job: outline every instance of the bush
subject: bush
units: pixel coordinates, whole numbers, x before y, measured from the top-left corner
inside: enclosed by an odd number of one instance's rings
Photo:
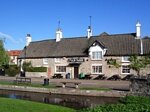
[[[146,104],[150,105],[150,98],[142,96],[126,96],[125,98],[121,98],[120,101],[121,103],[126,104]]]
[[[17,76],[15,75],[19,74],[20,70],[19,66],[18,68],[17,65],[10,65],[6,68],[5,69],[5,74],[7,74],[9,76]]]
[[[32,66],[31,62],[24,62],[23,65],[23,70],[27,72],[47,72],[47,67],[32,67]]]
[[[28,72],[47,72],[47,67],[27,67],[26,70]]]
[[[122,98],[120,101],[122,102],[118,104],[110,104],[106,105],[98,106],[94,108],[89,108],[77,111],[80,112],[150,112],[150,98],[148,97],[131,96],[130,96],[126,96],[128,97]]]

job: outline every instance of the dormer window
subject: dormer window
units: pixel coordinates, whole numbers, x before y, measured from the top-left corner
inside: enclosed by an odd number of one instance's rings
[[[62,59],[63,58],[55,58],[55,63],[60,63]]]
[[[122,58],[122,62],[130,62],[129,59],[131,57],[127,56],[123,56]]]
[[[93,51],[92,54],[92,58],[91,56],[92,60],[102,60],[102,51]]]
[[[43,58],[43,64],[47,65],[48,63],[48,58]]]
[[[100,41],[99,43],[96,39],[96,41],[92,43],[89,49],[89,55],[91,58],[91,60],[102,60],[102,59],[105,54],[107,49],[105,47]]]

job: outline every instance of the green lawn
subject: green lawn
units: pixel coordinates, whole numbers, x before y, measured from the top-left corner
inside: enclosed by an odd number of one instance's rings
[[[59,106],[47,104],[34,102],[22,100],[15,99],[3,98],[0,97],[0,112],[75,112],[76,110],[70,108]]]
[[[44,86],[41,84],[14,84],[13,82],[1,81],[0,80],[0,84],[3,85],[11,85],[24,86],[34,87],[45,88],[55,88],[57,87],[53,84],[50,84],[46,86]],[[103,91],[110,91],[113,89],[107,88],[103,88],[89,87],[83,87],[79,89],[82,90],[90,90]]]
[[[0,81],[0,84],[3,85],[11,85],[24,86],[34,87],[45,88],[56,88],[56,86],[52,84],[51,84],[44,86],[42,85],[44,84],[16,84],[12,82],[4,81]]]
[[[101,88],[89,87],[84,87],[79,89],[84,90],[90,90],[103,91],[111,91],[113,89],[107,88]]]

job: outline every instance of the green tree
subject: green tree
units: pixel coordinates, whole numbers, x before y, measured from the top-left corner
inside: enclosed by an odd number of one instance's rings
[[[3,45],[3,41],[1,39],[0,42],[0,67],[2,68],[8,65],[9,63],[9,55],[8,54],[5,50]]]
[[[130,56],[129,61],[130,59],[131,64],[128,66],[132,69],[135,70],[138,76],[140,76],[140,71],[142,68],[146,68],[148,64],[149,66],[150,62],[150,56],[141,56],[133,55],[135,56]]]
[[[107,63],[109,66],[109,67],[113,66],[117,68],[121,67],[120,66],[119,61],[118,63],[116,59],[114,59],[110,58],[112,59],[107,59]]]

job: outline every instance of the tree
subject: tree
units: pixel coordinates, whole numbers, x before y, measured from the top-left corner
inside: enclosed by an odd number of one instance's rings
[[[3,41],[1,39],[0,42],[0,67],[2,68],[8,65],[9,63],[9,55],[8,54],[5,50],[3,45]]]
[[[148,64],[149,66],[150,62],[150,56],[141,56],[133,55],[135,56],[130,56],[129,61],[130,59],[131,64],[128,66],[132,69],[135,70],[138,76],[140,76],[140,71],[142,68],[146,68]]]
[[[117,68],[121,67],[120,66],[119,61],[118,63],[116,59],[114,59],[110,58],[112,59],[107,59],[107,63],[109,66],[109,67],[113,66]]]

